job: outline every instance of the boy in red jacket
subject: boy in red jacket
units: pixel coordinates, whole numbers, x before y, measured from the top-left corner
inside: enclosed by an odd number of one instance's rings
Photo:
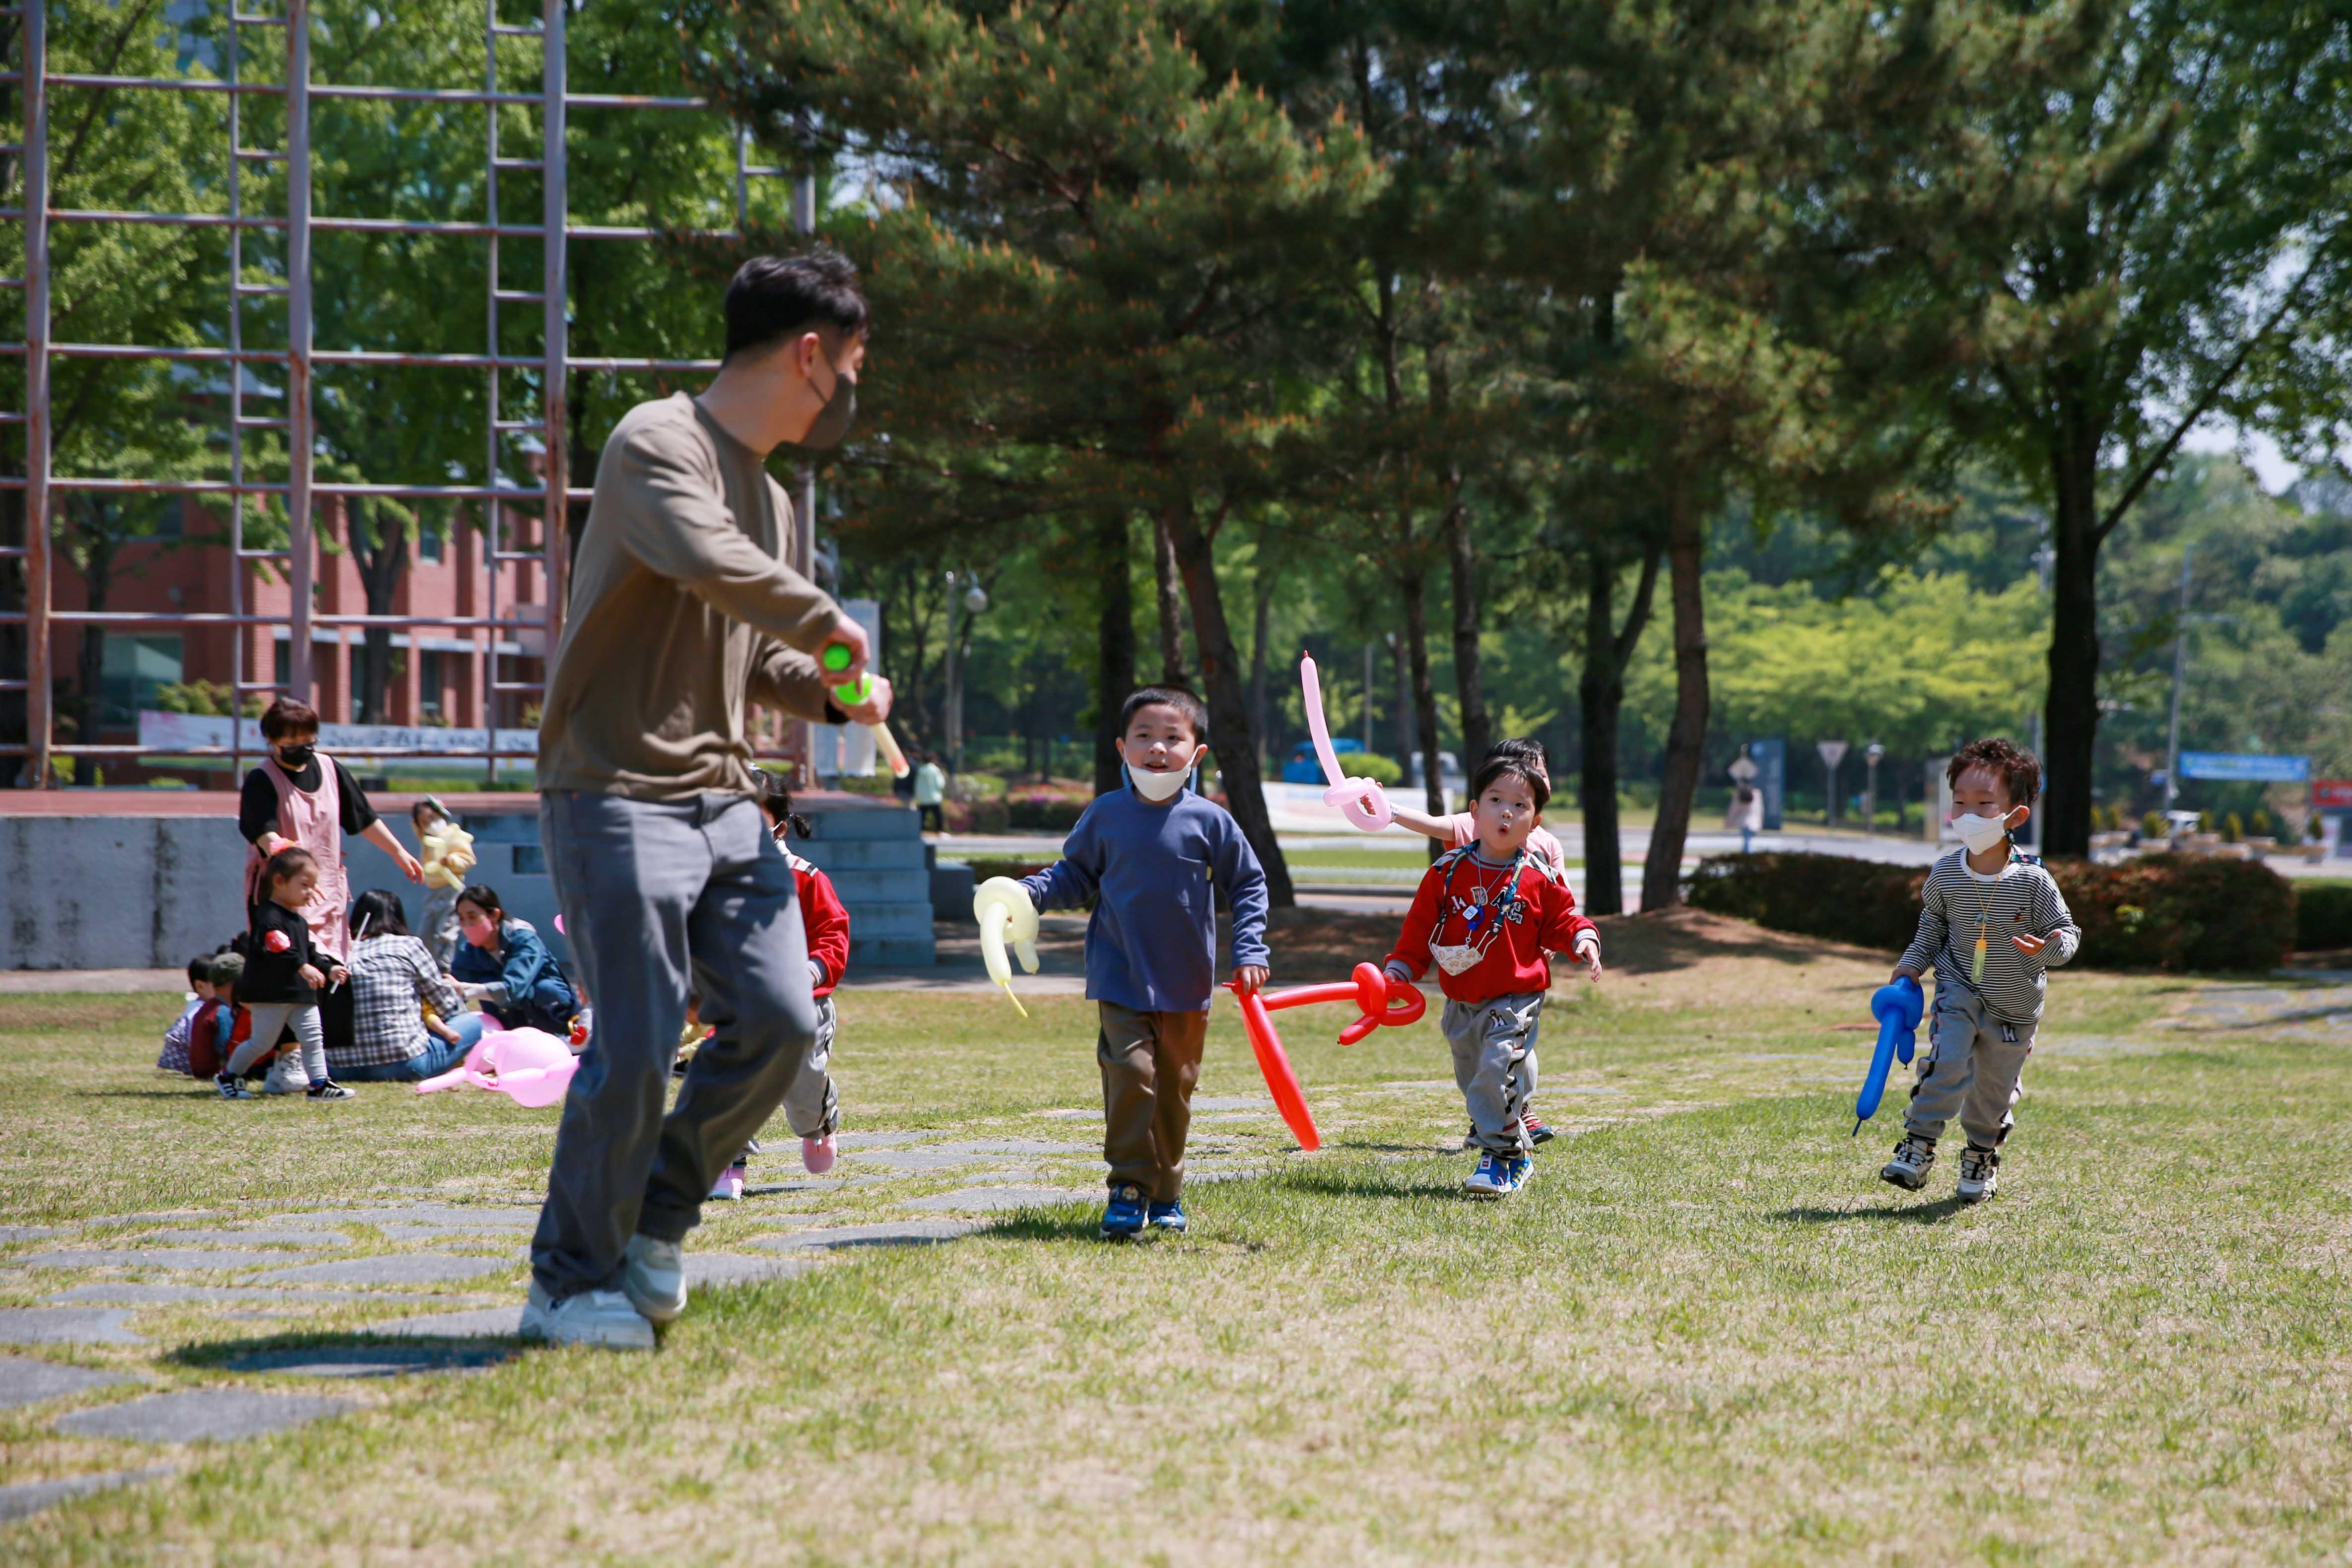
[[[828,1072],[830,1049],[835,1035],[836,1011],[833,994],[845,972],[851,949],[848,915],[828,877],[818,866],[790,851],[789,836],[811,837],[807,820],[793,812],[789,789],[778,774],[760,773],[761,807],[795,876],[819,1023],[782,1108],[789,1126],[801,1138],[804,1168],[814,1175],[831,1170],[837,1156],[838,1096]],[[709,1195],[724,1199],[740,1199],[748,1175],[748,1150],[723,1173]]]
[[[1580,913],[1560,871],[1528,852],[1528,842],[1549,796],[1549,784],[1532,763],[1520,756],[1491,754],[1471,783],[1476,838],[1434,861],[1424,877],[1385,969],[1395,978],[1416,982],[1434,957],[1446,999],[1440,1026],[1452,1048],[1457,1085],[1464,1094],[1481,1160],[1465,1184],[1473,1195],[1499,1198],[1524,1186],[1532,1175],[1532,1146],[1523,1116],[1537,1079],[1536,1047],[1540,1014],[1550,982],[1549,952],[1574,951],[1596,982],[1602,973],[1597,928]]]

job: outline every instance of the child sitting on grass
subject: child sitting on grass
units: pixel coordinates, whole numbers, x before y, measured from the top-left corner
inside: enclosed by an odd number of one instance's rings
[[[301,1069],[308,1082],[307,1098],[323,1101],[351,1099],[354,1091],[331,1080],[327,1067],[318,992],[349,978],[342,964],[317,951],[302,911],[319,880],[318,864],[309,850],[291,846],[276,851],[264,866],[258,881],[263,897],[252,909],[247,963],[236,994],[251,1016],[249,1036],[236,1050],[215,1081],[224,1099],[250,1098],[241,1080],[243,1073],[274,1046],[282,1029],[290,1027],[299,1047]]]
[[[2039,760],[2005,739],[1986,739],[1961,747],[1948,765],[1956,828],[1963,847],[1937,861],[1923,889],[1923,908],[1916,936],[1894,970],[1894,979],[1919,978],[1932,967],[1936,979],[1929,1050],[1921,1060],[1905,1119],[1906,1136],[1880,1173],[1884,1181],[1913,1192],[1924,1186],[1946,1124],[1957,1114],[1969,1142],[1959,1160],[1957,1196],[1965,1204],[1994,1196],[2000,1158],[2045,1000],[2045,970],[2070,961],[2082,939],[2053,877],[2039,860],[2015,850],[2009,836],[2025,824],[2039,793]]]
[[[210,977],[214,955],[207,954],[190,960],[185,971],[190,988],[183,1012],[166,1032],[156,1066],[160,1069],[175,1073],[188,1072],[193,1023],[205,1005],[215,998]]]
[[[1499,1197],[1522,1188],[1532,1176],[1532,1145],[1523,1113],[1538,1080],[1536,1047],[1541,1012],[1550,983],[1549,952],[1573,951],[1598,982],[1602,973],[1597,928],[1580,912],[1563,874],[1530,853],[1528,843],[1549,795],[1543,775],[1525,758],[1490,754],[1472,781],[1473,809],[1479,833],[1470,845],[1444,854],[1425,873],[1385,969],[1394,979],[1417,981],[1434,957],[1445,1004],[1440,1026],[1452,1049],[1456,1082],[1464,1095],[1481,1159],[1465,1184],[1474,1196]]]
[[[761,770],[757,773],[761,808],[772,838],[783,850],[795,878],[814,994],[817,1004],[817,1026],[782,1109],[792,1131],[801,1138],[803,1166],[812,1175],[830,1172],[837,1158],[838,1094],[827,1068],[838,1021],[833,993],[845,973],[850,950],[850,923],[846,911],[824,870],[790,850],[787,836],[812,837],[809,822],[793,811],[790,789],[780,774]],[[740,1200],[748,1177],[748,1157],[758,1151],[756,1141],[721,1175],[709,1195],[721,1200]],[[690,1002],[689,1025],[698,1040],[707,1030]]]
[[[1088,996],[1099,1008],[1097,1058],[1103,1085],[1110,1194],[1099,1233],[1107,1239],[1129,1239],[1151,1228],[1180,1234],[1187,1228],[1181,1194],[1191,1099],[1202,1061],[1208,1012],[1216,984],[1214,889],[1222,889],[1232,911],[1232,975],[1237,991],[1255,994],[1267,979],[1265,880],[1259,862],[1231,815],[1185,786],[1203,754],[1207,716],[1199,698],[1181,689],[1148,686],[1125,700],[1117,747],[1129,775],[1129,787],[1097,797],[1065,842],[1063,860],[1017,883],[997,879],[975,895],[976,909],[998,895],[1033,910],[1095,903],[1086,943]]]

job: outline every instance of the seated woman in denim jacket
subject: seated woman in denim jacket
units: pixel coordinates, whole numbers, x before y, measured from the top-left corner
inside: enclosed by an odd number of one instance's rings
[[[494,889],[473,883],[460,892],[456,903],[463,941],[457,947],[450,970],[466,999],[506,1028],[535,1027],[563,1037],[582,1005],[570,981],[530,924],[506,915]]]

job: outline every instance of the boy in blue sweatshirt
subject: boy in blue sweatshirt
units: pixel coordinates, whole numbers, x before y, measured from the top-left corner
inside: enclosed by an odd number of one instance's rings
[[[1267,979],[1266,890],[1263,869],[1233,816],[1185,786],[1205,752],[1206,712],[1196,696],[1179,689],[1148,686],[1125,700],[1117,745],[1129,778],[1127,787],[1095,799],[1067,838],[1061,861],[1004,891],[1038,910],[1095,903],[1087,938],[1087,997],[1098,1003],[1097,1058],[1103,1082],[1110,1194],[1100,1234],[1109,1239],[1131,1238],[1150,1227],[1180,1234],[1187,1226],[1181,1198],[1191,1099],[1201,1068],[1207,1016],[1216,984],[1214,885],[1222,889],[1232,912],[1232,976],[1241,991],[1256,992]]]

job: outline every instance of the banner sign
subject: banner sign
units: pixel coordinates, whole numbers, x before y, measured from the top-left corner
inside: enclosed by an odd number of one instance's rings
[[[2185,752],[2180,754],[2180,768],[2183,778],[2239,782],[2302,783],[2309,778],[2308,757],[2254,753],[2217,753]]]
[[[318,741],[321,750],[347,760],[428,751],[478,755],[490,742],[489,731],[478,728],[325,723]],[[228,717],[142,710],[139,714],[139,744],[142,750],[167,754],[231,748],[236,721]],[[539,733],[535,730],[504,729],[496,731],[497,747],[503,752],[535,756]],[[257,760],[268,749],[256,719],[247,719],[242,725],[245,751]]]
[[[2312,781],[2312,805],[2315,807],[2352,808],[2352,779],[2323,779]]]

